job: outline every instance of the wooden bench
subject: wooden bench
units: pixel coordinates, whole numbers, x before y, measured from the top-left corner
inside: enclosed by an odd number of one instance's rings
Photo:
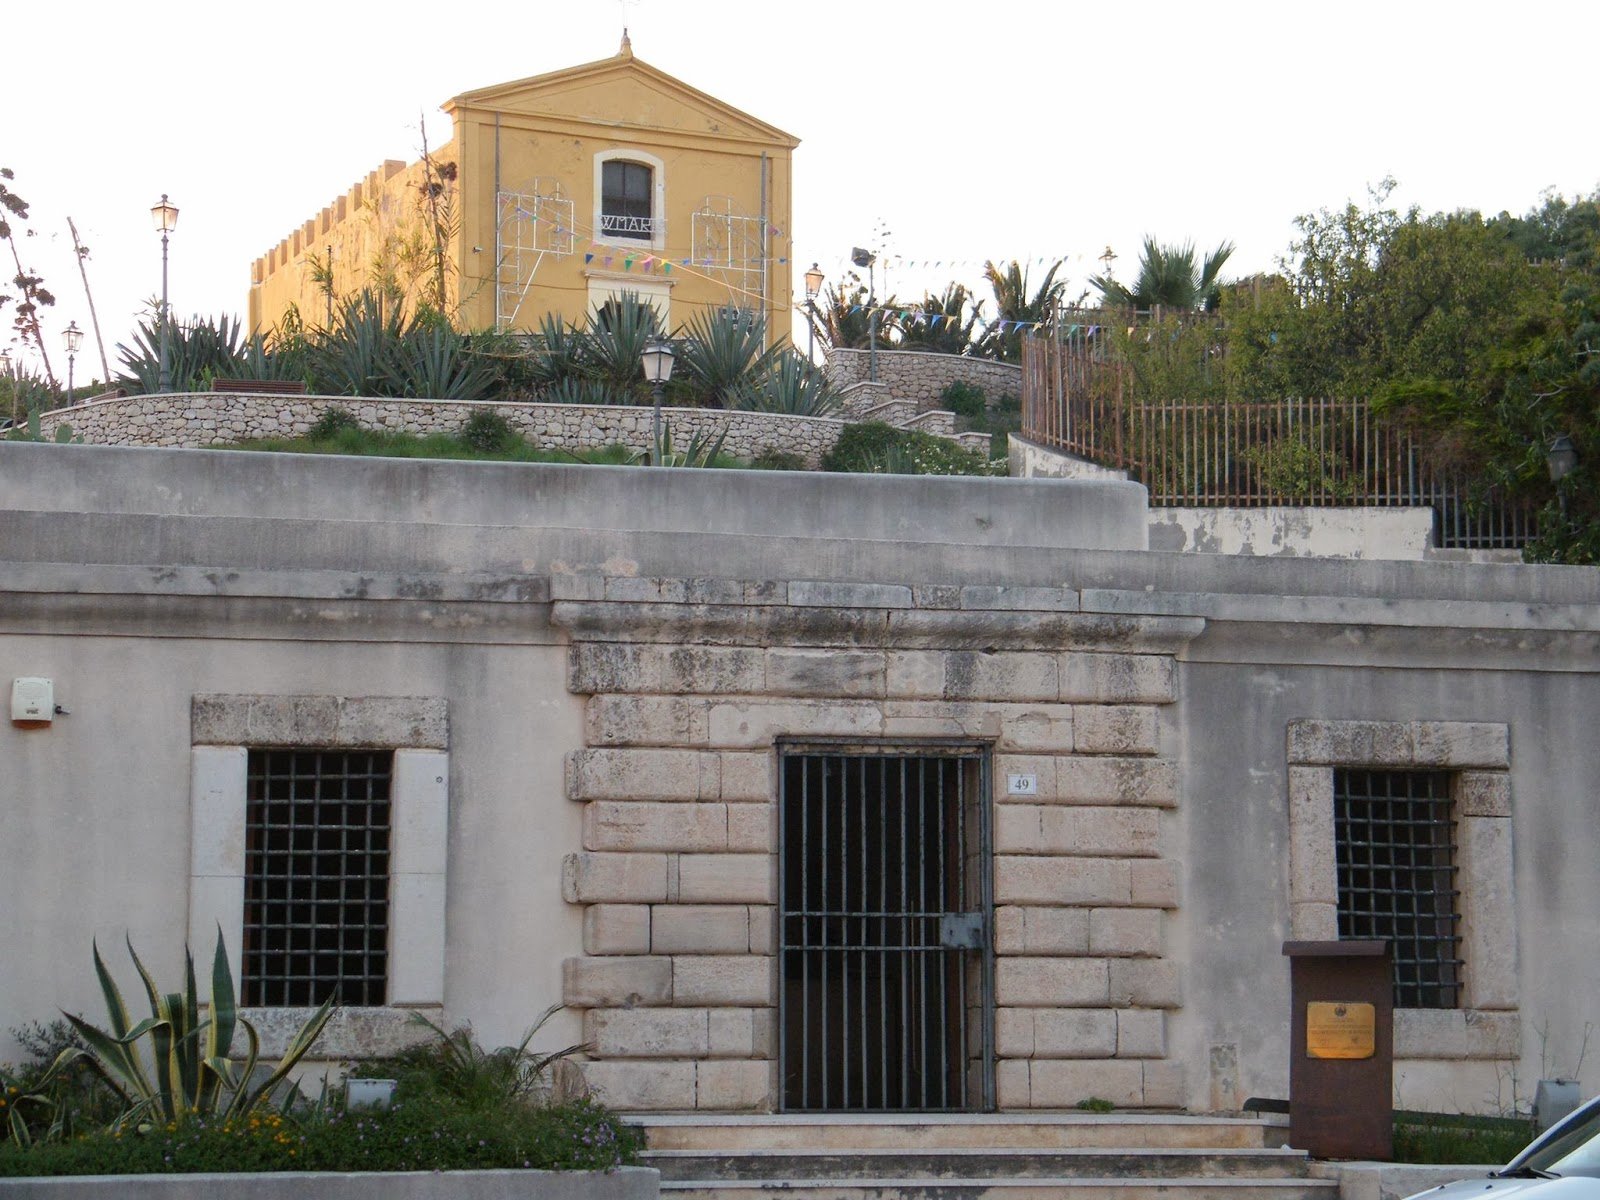
[[[303,395],[308,392],[304,381],[284,380],[233,379],[214,379],[212,386],[214,392],[263,394],[278,395]]]

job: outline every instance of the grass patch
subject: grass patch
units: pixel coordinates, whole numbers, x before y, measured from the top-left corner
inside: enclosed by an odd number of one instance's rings
[[[1517,1155],[1535,1136],[1536,1131],[1531,1119],[1408,1112],[1396,1112],[1394,1127],[1394,1162],[1415,1164],[1504,1164]]]

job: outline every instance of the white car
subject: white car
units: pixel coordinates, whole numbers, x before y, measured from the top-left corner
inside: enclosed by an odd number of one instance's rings
[[[1532,1142],[1505,1167],[1482,1178],[1457,1181],[1419,1193],[1408,1200],[1464,1200],[1469,1197],[1493,1196],[1495,1200],[1512,1195],[1529,1200],[1600,1200],[1600,1098],[1587,1102]]]

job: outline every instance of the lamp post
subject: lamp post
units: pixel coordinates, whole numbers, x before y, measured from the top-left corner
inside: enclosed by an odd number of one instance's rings
[[[12,419],[14,424],[19,412],[19,408],[14,378],[11,373],[13,360],[9,349],[0,349],[0,372],[4,373],[10,386],[10,395],[12,407]]]
[[[163,394],[171,391],[169,356],[168,255],[169,234],[176,226],[179,210],[169,202],[168,195],[163,193],[159,204],[150,209],[155,229],[161,233],[162,257],[162,289],[160,323],[160,350],[159,389]]]
[[[874,254],[860,247],[852,248],[852,263],[858,267],[867,267],[869,271],[869,300],[868,313],[869,335],[869,380],[875,382],[877,378],[877,340],[876,336],[877,320],[874,265],[877,258]]]
[[[674,361],[674,353],[671,343],[665,339],[657,338],[649,342],[642,353],[642,362],[645,378],[651,384],[653,409],[652,420],[652,442],[651,462],[653,466],[661,466],[662,449],[661,426],[661,411],[664,383],[670,379]]]
[[[815,300],[820,291],[825,276],[815,261],[812,266],[804,275],[805,290],[808,312],[808,362],[814,362],[814,331],[816,315]]]
[[[81,345],[83,334],[76,325],[75,321],[71,321],[62,334],[63,342],[68,358],[69,367],[68,376],[67,401],[69,405],[73,402],[75,357]]]
[[[1560,514],[1565,525],[1567,516],[1567,503],[1566,490],[1561,484],[1563,479],[1576,468],[1578,460],[1577,449],[1571,438],[1565,435],[1559,435],[1551,441],[1546,454],[1547,467],[1551,481],[1556,485]]]

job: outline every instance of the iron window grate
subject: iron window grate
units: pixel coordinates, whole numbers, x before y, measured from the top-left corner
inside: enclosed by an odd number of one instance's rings
[[[247,840],[243,948],[243,1004],[257,1006],[301,1006],[318,1004],[332,995],[341,1005],[376,1006],[385,1003],[387,969],[392,752],[367,750],[351,751],[254,749],[248,753],[246,829]]]
[[[1451,773],[1344,769],[1334,771],[1334,793],[1339,935],[1341,939],[1383,939],[1391,942],[1395,980],[1395,1006],[1407,1008],[1455,1008],[1460,1002],[1463,965],[1460,952],[1455,826],[1450,797]]]

